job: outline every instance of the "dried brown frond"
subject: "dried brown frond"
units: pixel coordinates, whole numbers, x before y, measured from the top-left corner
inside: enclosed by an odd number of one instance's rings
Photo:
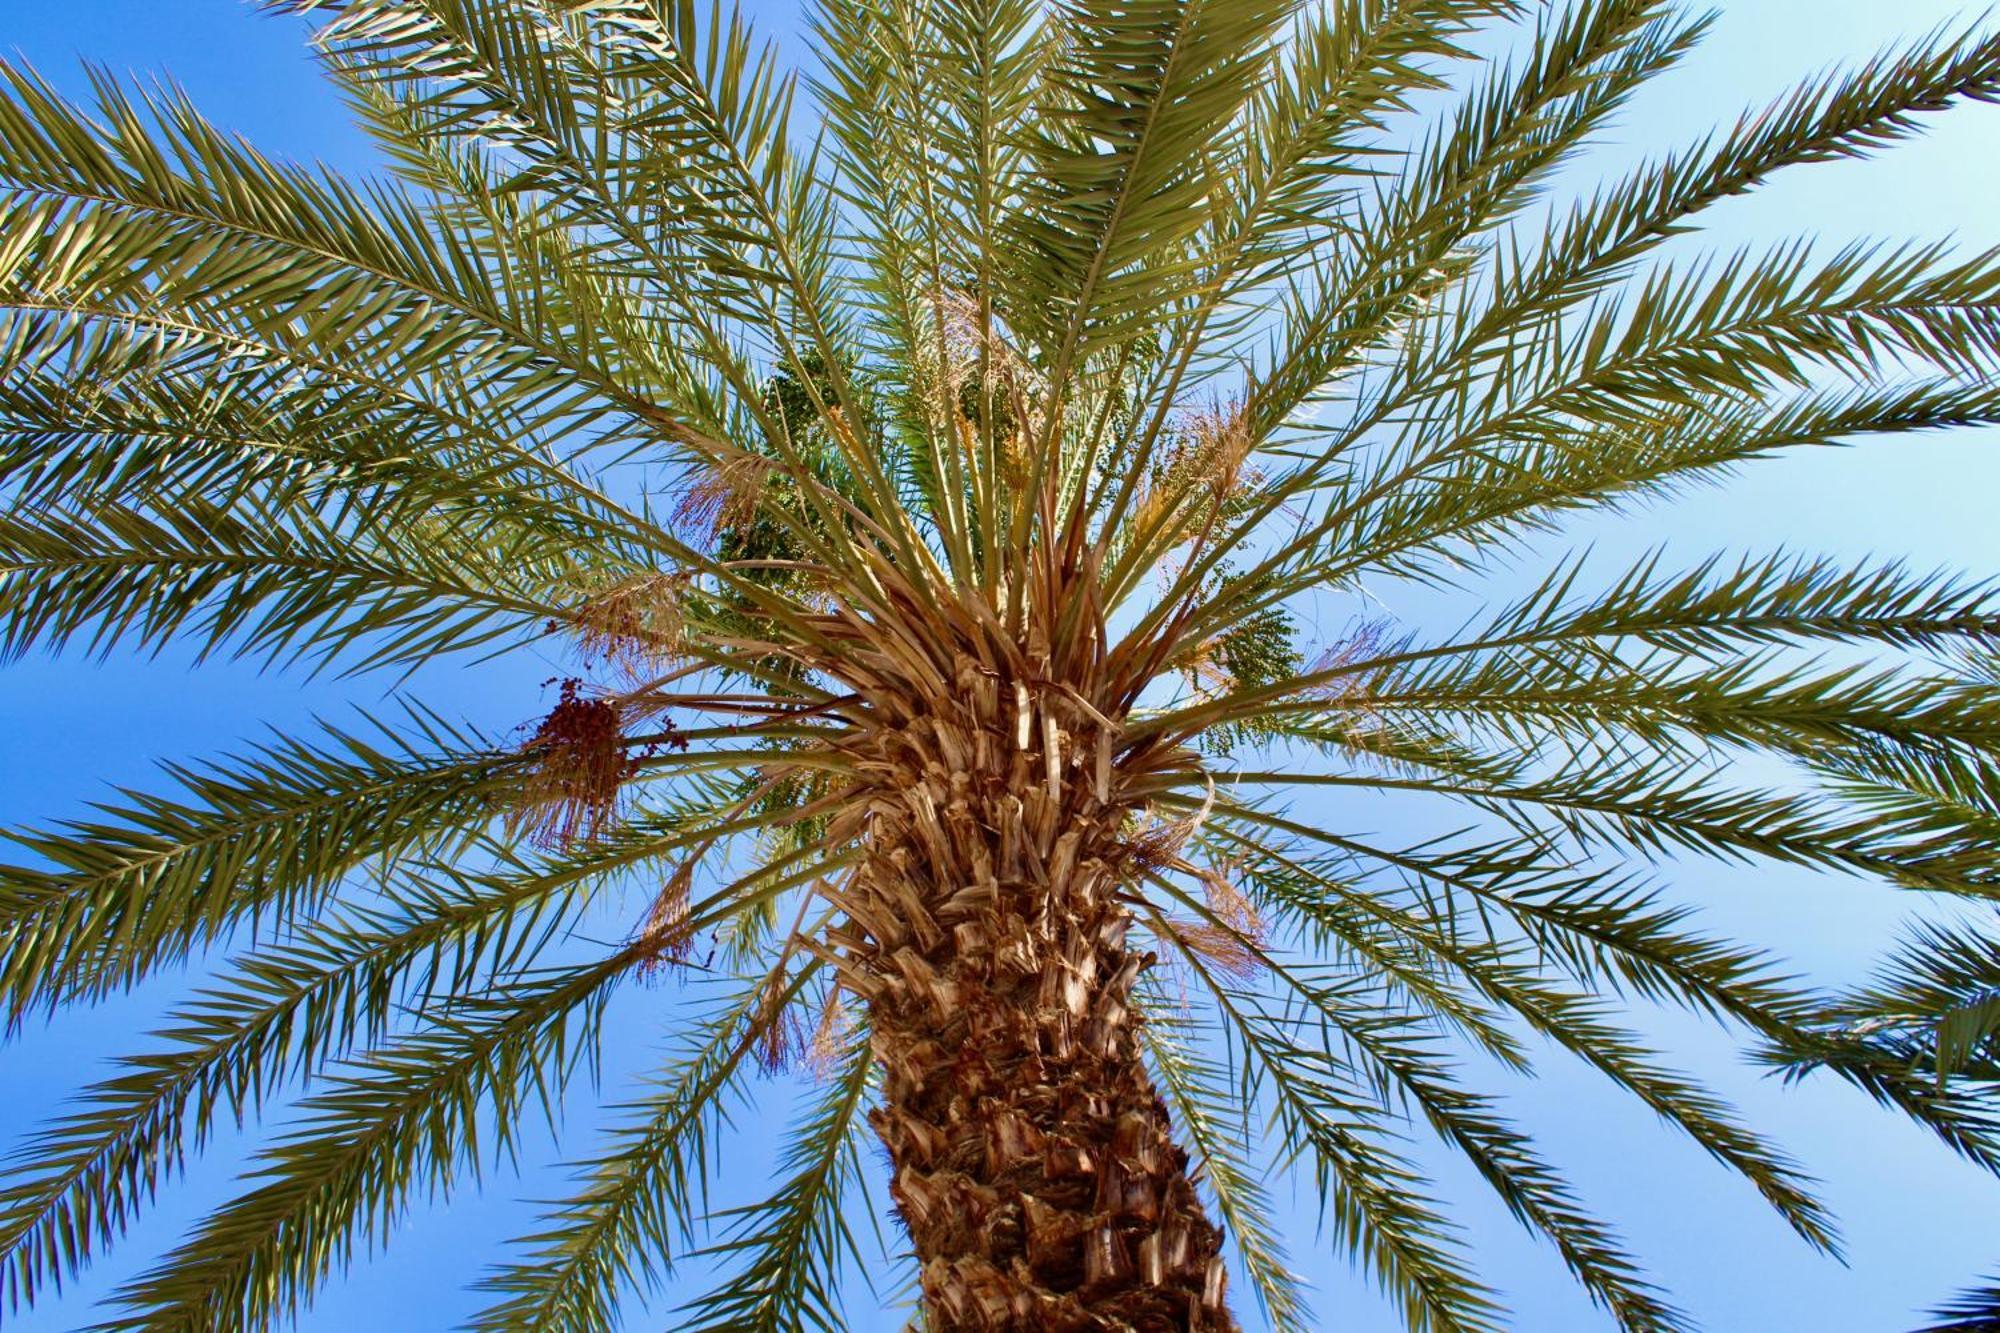
[[[754,518],[765,487],[774,468],[772,461],[754,454],[738,453],[709,468],[686,488],[672,514],[674,524],[711,542],[725,529],[746,527]]]
[[[1009,485],[1015,487],[1025,486],[1031,473],[1034,446],[1027,431],[1018,429],[1007,434],[999,441],[1003,476]]]
[[[520,790],[518,806],[508,815],[509,832],[526,834],[535,847],[561,849],[596,839],[616,820],[623,784],[636,771],[637,763],[626,751],[619,708],[609,701],[582,697],[582,682],[573,678],[562,680],[560,699],[522,750],[535,760]]]
[[[692,862],[684,862],[668,879],[655,899],[638,935],[637,943],[644,951],[638,969],[641,977],[650,978],[686,960],[693,938],[690,917]]]
[[[1363,622],[1339,642],[1322,650],[1305,669],[1309,676],[1332,674],[1330,678],[1306,688],[1304,696],[1335,707],[1340,720],[1337,726],[1348,744],[1361,745],[1369,735],[1379,735],[1385,725],[1379,712],[1371,707],[1380,671],[1349,670],[1382,656],[1401,651],[1409,639],[1395,635],[1393,623],[1387,620]]]
[[[1164,464],[1141,480],[1137,487],[1128,526],[1134,534],[1150,534],[1165,526],[1182,491],[1174,482],[1174,457],[1170,449]]]
[[[981,305],[971,292],[955,287],[933,289],[928,298],[934,322],[942,337],[943,353],[954,381],[984,362],[996,380],[1024,383],[1033,375],[1033,366],[1010,341],[990,313],[983,323]]]
[[[955,287],[941,287],[930,290],[928,301],[936,324],[940,331],[947,354],[957,361],[968,362],[976,358],[982,347],[990,351],[1000,350],[1001,346],[995,339],[990,339],[980,323],[980,304],[970,292]]]
[[[1223,694],[1234,688],[1236,681],[1223,660],[1224,641],[1219,635],[1197,643],[1178,661],[1177,668],[1193,689],[1205,695]]]
[[[1011,342],[989,308],[985,310],[969,291],[947,286],[924,295],[926,336],[915,350],[923,390],[935,419],[949,424],[953,443],[968,461],[979,455],[982,433],[979,423],[992,415],[1003,468],[1018,486],[1028,473],[1028,448],[1041,414],[1031,406],[1041,398],[1033,365]]]

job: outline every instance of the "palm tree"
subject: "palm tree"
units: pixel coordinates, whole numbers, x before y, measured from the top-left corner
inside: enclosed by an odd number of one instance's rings
[[[196,766],[92,819],[16,834],[27,862],[0,877],[0,1000],[16,1025],[194,964],[213,973],[148,1046],[22,1148],[0,1189],[1,1287],[16,1310],[80,1271],[228,1124],[288,1099],[296,1113],[235,1198],[112,1298],[106,1328],[230,1330],[282,1321],[419,1199],[508,1156],[589,1073],[613,988],[658,973],[675,1049],[488,1288],[484,1329],[601,1330],[700,1233],[708,1159],[758,1068],[803,1062],[811,1090],[769,1199],[710,1219],[731,1279],[681,1308],[677,1328],[839,1328],[868,1140],[880,1142],[930,1330],[1231,1329],[1231,1261],[1275,1328],[1313,1327],[1267,1211],[1258,1123],[1319,1190],[1332,1240],[1372,1271],[1415,1330],[1491,1330],[1503,1320],[1400,1137],[1421,1123],[1472,1166],[1623,1329],[1689,1326],[1456,1057],[1525,1069],[1537,1041],[1572,1052],[1747,1179],[1808,1243],[1833,1247],[1832,1223],[1795,1165],[1624,1024],[1628,992],[1725,1022],[1777,1066],[1829,1070],[2000,1167],[1991,1092],[1907,1058],[1907,1033],[1790,983],[1755,949],[1697,932],[1633,863],[1662,854],[1785,861],[1951,895],[2000,887],[2000,588],[1886,564],[1766,554],[1609,571],[1565,557],[1516,600],[1453,632],[1368,618],[1362,579],[1464,585],[1577,512],[1666,493],[1781,449],[2000,420],[2000,254],[1792,243],[1713,260],[1681,253],[1703,211],[1794,165],[1872,153],[1955,101],[2000,98],[2000,36],[1938,37],[1831,76],[1565,203],[1557,179],[1705,29],[1669,0],[817,0],[815,110],[737,18],[682,0],[273,0],[315,17],[315,45],[394,172],[362,184],[264,158],[173,93],[99,84],[94,112],[11,66],[0,103],[1,622],[8,651],[179,645],[393,676],[446,655],[565,647],[581,662],[537,724],[494,738],[418,704]],[[1402,793],[1460,832],[1397,840],[1286,804],[1315,792]]]

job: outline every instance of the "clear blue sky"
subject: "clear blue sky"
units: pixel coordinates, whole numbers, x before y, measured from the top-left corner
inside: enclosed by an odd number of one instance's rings
[[[1812,1255],[1736,1181],[1615,1094],[1557,1060],[1511,1104],[1704,1326],[1722,1333],[1893,1333],[1910,1325],[1912,1312],[2000,1261],[2000,1185],[1961,1166],[1924,1136],[1836,1086],[1781,1089],[1737,1062],[1725,1041],[1665,1016],[1652,1025],[1682,1061],[1708,1075],[1818,1174],[1847,1228],[1849,1267]],[[286,728],[378,698],[369,687],[269,674],[225,663],[193,670],[187,654],[171,651],[148,661],[25,660],[0,672],[0,823],[74,815],[109,782],[156,787],[155,759],[227,752],[271,723]],[[1665,541],[1684,554],[1782,545],[2000,573],[2000,524],[1993,519],[2000,440],[1990,433],[1947,440],[1889,441],[1762,464],[1726,487],[1567,534],[1619,553]],[[19,50],[61,84],[80,90],[82,59],[138,74],[169,72],[215,117],[275,152],[365,170],[368,151],[304,59],[296,26],[257,16],[237,0],[0,0],[0,48]],[[1929,136],[1871,163],[1808,170],[1716,213],[1711,241],[1726,246],[1762,237],[1955,236],[1971,247],[2000,244],[2000,108],[1971,107],[1935,123]],[[1600,163],[1682,141],[1811,72],[1943,25],[1970,26],[1981,7],[1944,0],[1717,0],[1723,15],[1706,50],[1642,101]],[[341,1281],[302,1325],[313,1330],[449,1328],[474,1306],[464,1291],[501,1240],[524,1229],[533,1214],[516,1200],[549,1196],[558,1186],[546,1153],[441,1207],[420,1211],[384,1258]],[[1804,871],[1683,866],[1674,881],[1710,924],[1772,946],[1814,977],[1845,980],[1865,970],[1914,900]],[[12,1141],[145,1026],[156,992],[30,1033],[0,1054],[0,1141]],[[1440,1158],[1437,1167],[1476,1244],[1481,1270],[1508,1294],[1520,1330],[1606,1329],[1546,1249],[1535,1246],[1465,1171]],[[43,1333],[84,1323],[89,1299],[166,1250],[203,1205],[226,1197],[240,1145],[227,1144],[65,1302],[6,1324],[13,1333]],[[537,712],[549,664],[529,660],[498,667],[429,669],[411,684],[416,695],[500,731]],[[1292,1244],[1326,1326],[1367,1333],[1398,1327],[1385,1304],[1314,1236],[1310,1209],[1300,1199]],[[609,1096],[660,1041],[656,1009],[641,990],[621,998],[618,1023],[631,1038],[607,1071]],[[724,1166],[724,1188],[763,1183],[770,1140],[751,1118],[738,1155]],[[749,6],[771,33],[790,34],[793,6],[762,0]],[[782,1084],[770,1087],[773,1124],[789,1113]],[[856,1329],[895,1326],[857,1305]]]

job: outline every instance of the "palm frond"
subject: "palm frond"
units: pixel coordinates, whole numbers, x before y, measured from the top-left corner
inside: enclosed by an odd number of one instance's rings
[[[705,1202],[711,1138],[721,1125],[727,1103],[760,1038],[760,1021],[769,999],[762,977],[754,984],[735,987],[710,1007],[643,1100],[629,1106],[630,1119],[613,1131],[605,1153],[581,1166],[582,1191],[545,1214],[542,1230],[520,1241],[527,1253],[495,1269],[481,1284],[497,1298],[482,1312],[475,1326],[484,1329],[586,1330],[604,1327],[628,1286],[656,1287],[670,1272],[674,1253],[692,1234]],[[804,982],[803,974],[787,984],[794,990]]]
[[[1915,1333],[1987,1333],[2000,1324],[2000,1283],[1965,1290],[1929,1313],[1932,1320]]]
[[[1864,157],[1919,131],[1920,119],[1965,100],[1990,100],[2000,89],[2000,39],[1945,41],[1934,35],[1899,52],[1886,52],[1858,69],[1834,71],[1803,84],[1761,111],[1745,114],[1720,137],[1643,166],[1573,206],[1549,230],[1538,253],[1497,276],[1491,303],[1455,343],[1455,359],[1497,346],[1493,339],[1531,327],[1537,314],[1562,308],[1608,288],[1638,257],[1693,226],[1693,218],[1720,201],[1749,192],[1778,172],[1802,165]]]
[[[868,1205],[850,1201],[862,1184],[862,1165],[856,1142],[873,1077],[873,1060],[865,1034],[851,1034],[851,1049],[837,1055],[823,1091],[794,1128],[781,1160],[782,1184],[767,1200],[728,1210],[711,1220],[723,1236],[700,1253],[714,1257],[740,1257],[741,1261],[714,1290],[683,1305],[677,1315],[689,1329],[797,1333],[810,1329],[833,1333],[849,1324],[839,1295],[843,1268],[867,1264],[852,1216]]]
[[[1580,1283],[1626,1330],[1688,1329],[1687,1322],[1642,1275],[1613,1232],[1580,1208],[1569,1185],[1541,1159],[1529,1140],[1499,1115],[1491,1099],[1460,1088],[1452,1076],[1452,1063],[1422,1025],[1375,1005],[1345,986],[1342,993],[1322,995],[1316,1007],[1343,1011],[1340,1031],[1355,1062],[1414,1103],[1436,1134],[1468,1159],[1520,1223],[1550,1240]]]
[[[232,511],[189,496],[167,514],[101,502],[86,513],[39,506],[24,518],[0,516],[0,614],[7,617],[6,655],[83,640],[97,656],[121,647],[158,648],[171,639],[207,652],[227,645],[239,654],[325,665],[339,658],[350,672],[414,663],[442,654],[537,638],[549,623],[569,619],[574,588],[590,586],[592,575],[574,568],[574,547],[437,514],[390,532],[355,532],[336,515],[306,506],[241,505]]]
[[[1175,273],[1174,254],[1206,221],[1210,166],[1239,113],[1263,82],[1279,27],[1293,6],[1283,0],[1219,3],[1214,0],[1148,0],[1113,8],[1072,2],[1057,7],[1049,39],[1057,50],[1043,74],[1044,115],[1031,133],[1024,201],[1014,216],[1006,283],[1009,309],[1021,335],[1045,355],[1059,377],[1090,360],[1098,347],[1129,338],[1153,318],[1164,293],[1186,280]]]
[[[1270,1210],[1269,1192],[1239,1140],[1249,1138],[1248,1109],[1239,1105],[1225,1068],[1203,1050],[1208,1035],[1190,1019],[1177,1019],[1167,998],[1148,1005],[1148,1022],[1144,1031],[1152,1066],[1202,1168],[1202,1176],[1234,1238],[1236,1249],[1265,1315],[1276,1333],[1290,1333],[1310,1327],[1311,1309]]]
[[[1258,374],[1247,412],[1259,439],[1274,430],[1352,358],[1387,339],[1467,269],[1465,246],[1527,203],[1536,182],[1572,152],[1645,81],[1686,54],[1697,33],[1678,22],[1660,0],[1609,0],[1570,8],[1539,35],[1534,57],[1517,72],[1497,74],[1468,94],[1454,124],[1436,134],[1412,159],[1378,209],[1355,219],[1356,234],[1364,238],[1320,289],[1294,302],[1270,365]]]
[[[1308,1158],[1325,1208],[1333,1245],[1366,1264],[1377,1281],[1393,1296],[1409,1329],[1450,1333],[1495,1328],[1501,1312],[1490,1292],[1467,1271],[1460,1256],[1463,1241],[1429,1196],[1429,1184],[1395,1147],[1383,1113],[1338,1056],[1311,1048],[1290,1035],[1288,1024],[1261,1011],[1258,995],[1218,979],[1196,953],[1182,951],[1187,965],[1202,977],[1232,1035],[1236,1055],[1243,1063],[1246,1101],[1268,1090],[1287,1159]]]
[[[586,910],[591,882],[629,872],[632,858],[593,848],[558,858],[524,861],[496,848],[493,869],[472,876],[445,865],[415,866],[363,899],[297,925],[279,942],[244,956],[154,1036],[161,1047],[122,1058],[118,1073],[87,1088],[61,1119],[49,1125],[11,1161],[0,1190],[0,1276],[10,1305],[33,1303],[38,1283],[76,1276],[98,1246],[109,1244],[206,1143],[225,1117],[242,1124],[287,1087],[305,1083],[329,1064],[385,1037],[404,1019],[534,967],[542,951]],[[726,792],[698,794],[651,825],[654,838],[708,825],[731,802]]]
[[[1514,1015],[1532,1031],[1582,1060],[1686,1133],[1712,1156],[1746,1178],[1804,1239],[1822,1248],[1835,1248],[1835,1236],[1827,1209],[1810,1193],[1809,1181],[1790,1160],[1760,1139],[1725,1103],[1697,1083],[1659,1063],[1656,1053],[1613,1017],[1611,1005],[1595,994],[1572,991],[1548,980],[1533,953],[1503,938],[1458,942],[1456,923],[1440,927],[1412,919],[1403,926],[1435,954],[1447,960],[1487,1000]],[[1445,847],[1393,848],[1312,828],[1277,815],[1231,803],[1224,816],[1254,831],[1270,831],[1314,841],[1364,864],[1372,862],[1450,890],[1470,885],[1462,863]]]
[[[487,376],[526,375],[522,397],[543,397],[545,420],[561,420],[601,394],[630,407],[636,396],[619,382],[625,368],[568,350],[508,283],[535,269],[506,254],[475,254],[394,193],[271,162],[209,124],[177,93],[136,104],[106,78],[98,77],[99,116],[88,117],[33,74],[8,66],[0,112],[8,146],[0,155],[0,186],[21,203],[45,202],[44,225],[24,237],[26,253],[49,237],[58,267],[32,263],[33,285],[39,291],[75,293],[80,285],[125,297],[186,293],[216,312],[294,319],[301,338],[350,362],[388,364],[396,381],[414,384],[424,366],[449,360]],[[67,235],[86,242],[66,254],[59,243]]]
[[[212,1214],[159,1266],[120,1287],[103,1329],[257,1327],[301,1312],[331,1266],[347,1261],[359,1244],[381,1244],[414,1195],[447,1193],[460,1175],[506,1153],[529,1114],[552,1116],[564,1082],[594,1047],[607,988],[630,969],[631,958],[622,952],[585,965],[560,969],[459,1002],[416,1034],[381,1045],[324,1078],[322,1089],[303,1100],[299,1125],[285,1138],[262,1153],[252,1173],[255,1188]]]
[[[11,840],[52,869],[9,867],[0,881],[0,919],[6,924],[0,967],[10,1017],[129,986],[158,968],[246,925],[270,929],[301,919],[325,901],[350,869],[421,846],[432,856],[448,856],[491,818],[493,801],[525,761],[413,708],[406,713],[407,734],[382,725],[378,736],[326,726],[312,741],[281,737],[246,755],[203,768],[168,766],[182,796],[125,793],[126,804],[102,807],[112,822],[64,824],[46,831],[15,831]]]

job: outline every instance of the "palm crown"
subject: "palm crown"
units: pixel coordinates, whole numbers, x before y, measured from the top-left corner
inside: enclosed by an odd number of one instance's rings
[[[1807,1179],[1708,1091],[1666,1067],[1618,1018],[1626,990],[1735,1024],[1778,1066],[1843,1075],[1994,1167],[1992,948],[1977,931],[1922,939],[1875,984],[1834,999],[1791,987],[1752,949],[1697,933],[1630,865],[1658,853],[1772,858],[1976,897],[2000,883],[1995,590],[1892,566],[1763,554],[1601,575],[1567,563],[1486,619],[1443,636],[1366,616],[1360,578],[1461,582],[1575,510],[1657,493],[1777,449],[2000,419],[2000,255],[1791,244],[1697,263],[1657,255],[1706,209],[1788,166],[1872,152],[1957,99],[2000,96],[2000,38],[1937,39],[1827,78],[1566,204],[1545,201],[1551,179],[1704,29],[1666,0],[888,0],[817,0],[816,119],[798,114],[786,68],[732,16],[681,0],[291,0],[396,175],[362,184],[267,160],[167,91],[138,99],[103,81],[93,114],[14,67],[0,106],[1,617],[8,649],[182,642],[349,670],[396,672],[447,653],[567,641],[583,664],[525,738],[486,738],[423,706],[195,767],[97,821],[16,835],[31,862],[0,878],[0,993],[13,1020],[118,992],[193,957],[216,974],[142,1053],[21,1150],[0,1194],[7,1299],[29,1302],[112,1240],[223,1123],[311,1083],[247,1189],[114,1299],[108,1328],[234,1329],[283,1319],[420,1196],[505,1153],[591,1064],[609,991],[635,974],[702,969],[672,991],[675,1054],[516,1254],[495,1266],[483,1328],[602,1329],[633,1287],[661,1281],[704,1211],[704,1159],[755,1068],[804,1059],[817,1075],[772,1197],[721,1222],[739,1273],[677,1316],[698,1328],[838,1327],[865,1141],[880,1139],[931,1328],[1231,1328],[1228,1255],[1275,1327],[1310,1326],[1267,1212],[1251,1122],[1312,1174],[1332,1229],[1422,1329],[1494,1329],[1502,1319],[1397,1135],[1411,1113],[1469,1161],[1625,1329],[1688,1325],[1487,1095],[1459,1083],[1454,1048],[1525,1068],[1536,1038],[1579,1056],[1748,1179],[1809,1243],[1836,1244]],[[1412,843],[1325,825],[1285,802],[1317,786],[1431,794],[1459,805],[1458,833]],[[1788,766],[1766,789],[1729,774],[1747,751]],[[615,947],[579,949],[577,927],[611,917],[630,929]]]

